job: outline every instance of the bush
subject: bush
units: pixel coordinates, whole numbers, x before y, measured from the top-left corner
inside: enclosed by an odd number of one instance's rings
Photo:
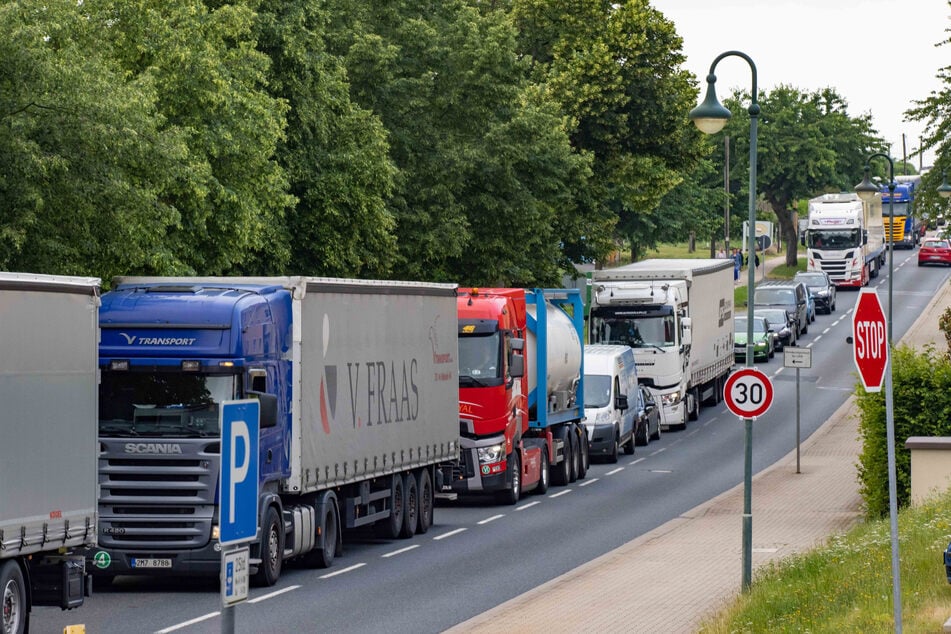
[[[910,498],[910,452],[904,449],[905,440],[913,436],[951,436],[951,361],[946,353],[938,354],[932,345],[920,352],[906,346],[900,346],[892,351],[893,415],[895,430],[896,484],[899,507],[907,506]],[[889,511],[885,391],[867,394],[859,384],[856,390],[861,417],[859,430],[863,445],[860,456],[859,473],[861,491],[869,518],[887,517]]]

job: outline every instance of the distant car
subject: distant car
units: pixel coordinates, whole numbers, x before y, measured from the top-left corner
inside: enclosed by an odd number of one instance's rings
[[[783,308],[756,308],[754,311],[754,317],[763,317],[767,319],[771,327],[776,335],[774,345],[776,351],[782,351],[785,346],[795,346],[797,342],[795,330],[795,323]]]
[[[947,265],[951,264],[951,242],[944,239],[926,239],[922,244],[918,253],[918,266],[922,266],[926,264],[943,264]]]
[[[774,340],[776,336],[767,319],[762,317],[753,317],[753,352],[754,360],[759,359],[767,361],[775,355],[775,345]],[[746,351],[748,331],[748,316],[734,318],[734,348],[735,360],[746,360]]]
[[[814,299],[815,309],[830,314],[835,311],[836,305],[836,288],[829,276],[825,271],[809,271],[805,272],[797,272],[794,278],[797,281],[801,281],[806,285]]]
[[[639,446],[647,446],[650,440],[659,440],[661,435],[660,418],[660,411],[652,395],[643,385],[639,385],[636,408],[635,431],[635,444]]]
[[[808,299],[807,304],[807,318],[810,323],[814,322],[816,318],[816,308],[815,297],[811,291],[807,291],[807,295]]]

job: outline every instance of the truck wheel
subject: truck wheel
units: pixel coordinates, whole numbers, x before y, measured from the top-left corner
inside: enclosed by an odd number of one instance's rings
[[[695,421],[699,419],[699,411],[700,405],[699,398],[700,394],[698,389],[692,389],[687,392],[687,417],[689,421]]]
[[[511,488],[500,493],[499,495],[501,503],[511,505],[517,504],[520,498],[521,492],[521,466],[518,451],[513,451],[509,461],[509,465],[512,471],[511,479],[512,483]]]
[[[552,473],[552,480],[554,484],[562,486],[567,485],[570,479],[570,470],[571,448],[570,438],[566,435],[564,442],[562,454],[562,460],[557,465]]]
[[[278,581],[282,569],[284,537],[283,524],[275,507],[269,505],[262,527],[262,534],[259,546],[260,563],[253,579],[254,584],[259,587],[271,587]]]
[[[590,466],[590,460],[588,439],[586,431],[581,425],[577,426],[578,442],[579,462],[578,479],[584,479]]]
[[[550,464],[547,449],[543,446],[541,449],[539,477],[538,483],[535,490],[537,494],[545,494],[549,488],[550,480]]]
[[[405,539],[410,538],[415,534],[418,521],[419,500],[419,496],[416,479],[412,472],[407,472],[404,476],[403,482],[404,500],[404,508],[402,528],[399,536]]]
[[[9,560],[0,565],[0,608],[2,608],[2,633],[24,634],[26,630],[26,625],[29,612],[26,605],[26,590],[22,572],[15,561]]]
[[[419,498],[419,506],[417,534],[425,534],[433,524],[434,512],[434,494],[431,477],[428,469],[422,469],[419,474],[418,482]]]
[[[379,534],[384,537],[390,539],[395,539],[399,537],[403,526],[403,517],[405,506],[403,484],[403,479],[401,475],[395,474],[392,479],[390,498],[390,516],[379,524]]]
[[[331,567],[336,554],[338,531],[336,507],[334,503],[327,503],[324,518],[323,543],[322,547],[313,550],[303,555],[302,560],[305,566],[313,568],[327,568]]]

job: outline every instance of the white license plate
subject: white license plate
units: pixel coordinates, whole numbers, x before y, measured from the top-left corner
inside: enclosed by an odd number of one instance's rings
[[[136,558],[131,558],[131,567],[139,569],[152,568],[172,568],[172,563],[171,559],[163,558],[148,559]]]

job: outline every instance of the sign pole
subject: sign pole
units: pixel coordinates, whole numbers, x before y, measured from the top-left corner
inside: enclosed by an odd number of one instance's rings
[[[796,369],[796,473],[801,475],[800,460],[801,435],[800,432],[800,369],[798,366]]]
[[[811,348],[786,347],[784,350],[784,367],[792,367],[796,369],[796,473],[801,474],[800,456],[801,438],[801,427],[800,420],[801,416],[800,403],[800,372],[801,368],[811,368]]]
[[[902,618],[899,555],[896,468],[895,441],[891,354],[886,363],[885,385],[887,450],[889,489],[889,504],[891,547],[891,558],[893,589],[893,597],[895,632],[899,634],[902,632]]]

